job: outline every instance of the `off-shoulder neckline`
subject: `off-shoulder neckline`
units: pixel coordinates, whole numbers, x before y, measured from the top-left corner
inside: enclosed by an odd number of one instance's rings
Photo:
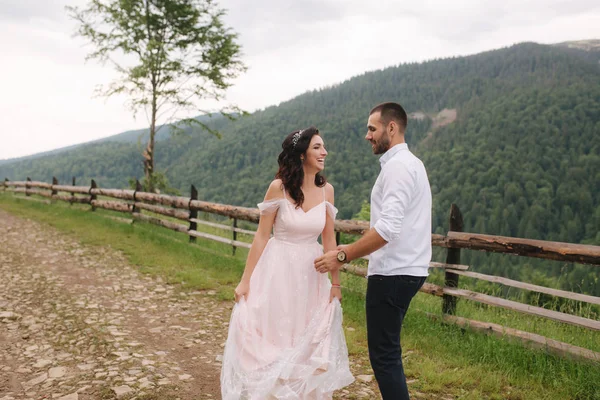
[[[295,204],[290,201],[289,199],[282,197],[278,198],[280,197],[272,199],[263,201],[263,203],[272,203],[281,201],[285,201],[288,204],[295,207]],[[332,203],[327,200],[324,200],[307,211],[306,211],[300,207],[299,209],[305,214],[307,214],[316,208],[323,204],[328,204],[333,207],[335,208],[335,207]]]

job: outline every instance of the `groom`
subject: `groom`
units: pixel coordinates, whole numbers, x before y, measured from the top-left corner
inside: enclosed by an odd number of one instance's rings
[[[328,252],[314,261],[316,270],[323,273],[340,269],[343,264],[366,255],[370,254],[366,300],[366,309],[369,355],[374,373],[384,400],[398,400],[409,399],[408,391],[401,358],[400,334],[403,320],[412,299],[421,287],[428,275],[428,268],[431,257],[431,218],[432,198],[427,174],[423,163],[409,151],[405,139],[407,115],[401,105],[392,102],[380,104],[371,110],[368,121],[366,139],[371,143],[374,154],[380,155],[381,170],[371,193],[371,207],[370,230],[360,239],[354,243]]]

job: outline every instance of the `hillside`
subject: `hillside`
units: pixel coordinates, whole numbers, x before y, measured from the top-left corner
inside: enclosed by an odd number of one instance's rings
[[[36,159],[45,158],[49,156],[56,156],[62,153],[69,152],[73,154],[75,149],[85,151],[85,149],[93,145],[108,143],[139,144],[140,143],[145,144],[145,138],[149,129],[135,129],[88,142],[72,145],[26,156],[7,159],[0,159],[0,165],[18,163],[24,161],[31,161]],[[155,141],[158,142],[170,139],[172,136],[166,126],[159,126],[158,131],[155,137]],[[217,121],[223,118],[218,114],[211,116],[205,115],[195,118],[202,122]]]
[[[223,119],[216,121],[224,136],[220,140],[201,132],[189,132],[188,136],[163,140],[157,144],[157,169],[166,171],[172,185],[188,194],[190,184],[195,184],[202,199],[250,207],[260,201],[276,170],[276,159],[283,137],[292,130],[313,125],[320,129],[329,151],[326,174],[336,189],[336,202],[342,218],[350,218],[360,210],[378,173],[378,162],[363,139],[368,110],[382,100],[400,101],[411,115],[407,139],[412,150],[424,161],[429,173],[434,199],[434,232],[444,232],[447,228],[447,213],[452,202],[458,204],[465,216],[465,229],[476,232],[554,240],[600,244],[600,54],[593,41],[586,41],[586,46],[562,44],[553,46],[526,43],[470,56],[407,64],[366,73],[331,87],[305,93],[289,101],[260,111],[233,123]],[[80,147],[57,154],[0,165],[0,175],[15,179],[31,178],[47,181],[54,175],[63,183],[75,175],[80,182],[93,177],[104,187],[124,187],[130,177],[143,175],[137,144],[106,141]],[[485,262],[485,268],[497,269],[512,261],[492,262],[480,254],[467,255],[467,260]],[[583,282],[578,274],[577,283],[580,290],[596,290],[594,282]],[[559,274],[562,266],[550,265],[551,275]],[[521,274],[512,267],[505,275]]]

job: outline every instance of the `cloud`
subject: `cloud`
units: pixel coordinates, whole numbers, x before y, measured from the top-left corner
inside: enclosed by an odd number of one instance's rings
[[[502,31],[506,34],[515,29],[530,28],[535,29],[541,27],[554,20],[561,18],[577,17],[583,14],[596,12],[596,17],[600,11],[600,6],[598,2],[587,0],[564,1],[548,0],[526,0],[484,1],[458,0],[451,2],[441,2],[433,0],[423,0],[420,5],[430,11],[423,23],[435,36],[448,41],[466,42],[478,37]],[[526,41],[527,37],[520,40]]]
[[[250,111],[282,102],[307,91],[332,85],[367,71],[404,63],[458,55],[468,55],[525,41],[551,43],[600,37],[600,2],[585,0],[507,0],[502,1],[458,0],[450,2],[439,0],[379,0],[375,2],[356,0],[221,0],[218,4],[229,10],[225,22],[238,32],[248,70],[228,92],[228,100]],[[89,49],[81,38],[74,38],[75,23],[68,18],[64,9],[65,5],[85,6],[88,0],[0,0],[0,40],[7,62],[0,63],[0,87],[4,88],[0,101],[0,158],[14,157],[96,139],[146,125],[143,113],[136,121],[125,107],[126,97],[104,99],[93,98],[94,88],[115,78],[116,74],[110,67],[84,61]],[[209,102],[203,102],[203,106],[216,106]]]
[[[69,1],[59,0],[3,0],[0,4],[0,19],[9,21],[26,23],[32,20],[39,19],[43,19],[53,21],[65,21],[66,17],[64,10],[65,5],[81,5],[85,4],[85,0],[73,0]]]

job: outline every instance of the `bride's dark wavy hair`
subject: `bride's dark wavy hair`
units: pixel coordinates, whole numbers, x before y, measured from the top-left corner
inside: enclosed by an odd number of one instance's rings
[[[311,127],[303,130],[297,130],[289,134],[284,140],[282,144],[282,151],[278,157],[279,169],[275,177],[282,180],[284,188],[296,204],[296,208],[301,207],[304,201],[304,195],[301,188],[304,178],[304,172],[302,164],[301,155],[305,154],[314,135],[319,135],[319,131],[316,127]],[[326,179],[320,172],[315,175],[315,185],[322,188],[326,183]],[[294,146],[293,138],[298,132],[302,133]]]

